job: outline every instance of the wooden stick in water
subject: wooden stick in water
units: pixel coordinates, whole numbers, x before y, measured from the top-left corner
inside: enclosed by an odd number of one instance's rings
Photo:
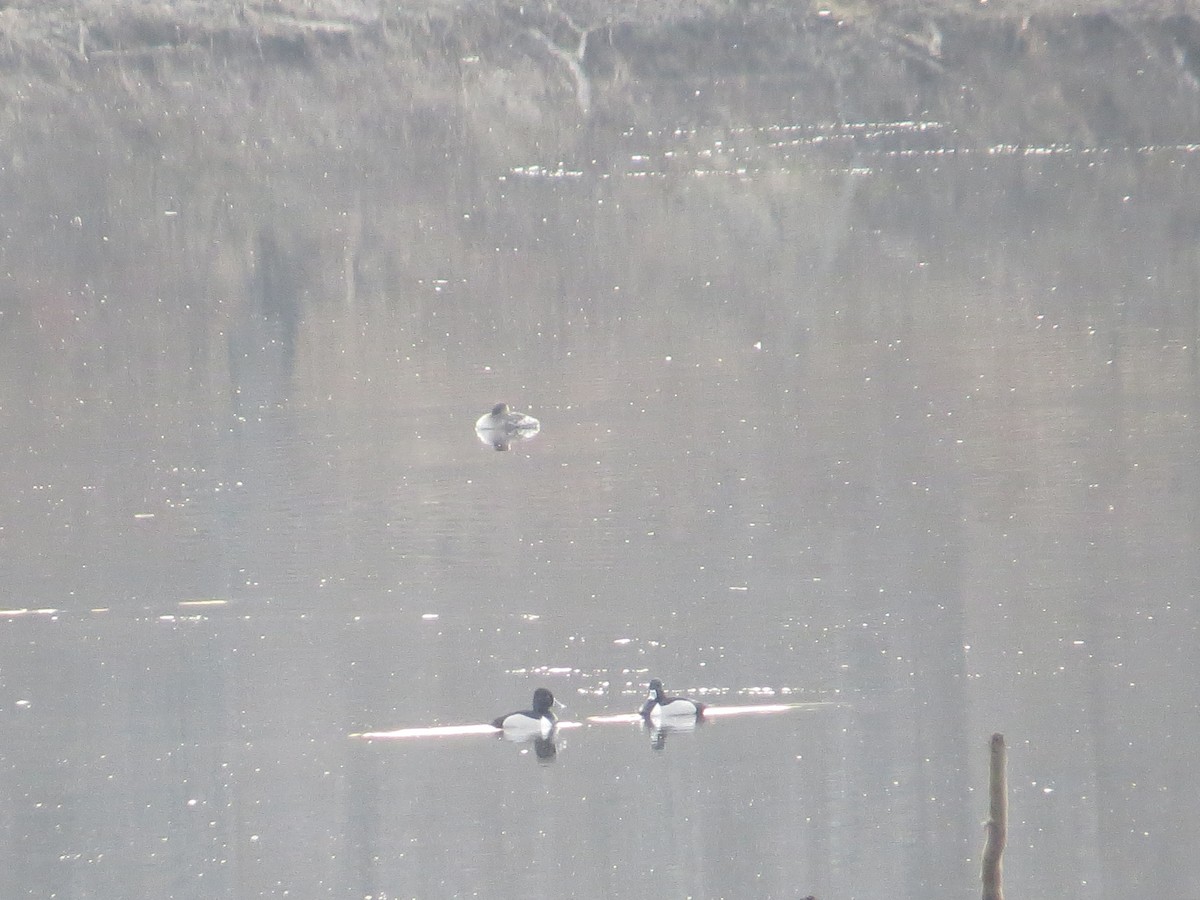
[[[990,740],[989,818],[985,825],[986,835],[982,863],[983,900],[1003,900],[1002,871],[1002,856],[1006,841],[1007,817],[1006,756],[1004,736],[996,732]]]

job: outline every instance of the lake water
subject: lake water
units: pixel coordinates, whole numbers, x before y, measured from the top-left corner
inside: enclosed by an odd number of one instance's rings
[[[0,808],[3,897],[591,897],[952,898],[977,892],[990,735],[1009,742],[1010,827],[1004,874],[1011,897],[1200,897],[1193,878],[1200,562],[1200,379],[1195,146],[968,146],[938,121],[743,121],[738,128],[687,126],[664,108],[654,129],[597,128],[571,158],[458,159],[407,174],[290,159],[276,187],[167,161],[107,160],[106,192],[46,194],[0,213],[9,235],[0,308]],[[559,733],[552,758],[488,735],[366,741],[357,732],[487,722],[550,686],[570,720],[637,710],[651,676],[715,705],[804,704],[779,714],[722,718],[660,741],[636,725],[588,724]],[[541,433],[498,453],[475,437],[473,422],[500,400],[540,418]]]

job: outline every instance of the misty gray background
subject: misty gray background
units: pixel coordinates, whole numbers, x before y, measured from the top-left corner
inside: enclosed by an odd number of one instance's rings
[[[1010,897],[1200,897],[1192,875],[1197,794],[1198,371],[1197,26],[1193,17],[1008,16],[971,8],[865,14],[852,7],[791,9],[434,7],[415,13],[350,2],[208,13],[206,5],[59,9],[16,2],[0,12],[7,39],[0,179],[0,891],[4,897],[687,897],[952,898],[977,894],[989,735],[1007,736],[1011,801],[1005,876]],[[825,703],[774,716],[721,719],[655,748],[638,727],[592,725],[562,733],[550,764],[525,747],[483,736],[365,743],[353,732],[490,721],[545,685],[568,704],[565,719],[636,710],[650,676],[716,704]],[[499,400],[540,418],[541,434],[500,454],[478,442],[471,425]]]

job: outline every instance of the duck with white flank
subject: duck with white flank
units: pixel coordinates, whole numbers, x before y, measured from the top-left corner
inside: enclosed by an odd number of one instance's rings
[[[537,688],[533,694],[532,709],[519,711],[500,716],[493,721],[493,727],[501,729],[507,734],[546,734],[553,730],[557,720],[552,710],[555,700],[551,691],[545,688]]]
[[[699,701],[684,697],[674,697],[666,695],[661,680],[653,679],[649,684],[649,696],[639,712],[645,719],[663,719],[670,718],[678,720],[682,717],[699,718],[703,716],[705,704]]]
[[[491,446],[498,450],[507,450],[512,441],[529,439],[540,431],[540,421],[525,413],[511,410],[507,403],[498,403],[492,408],[491,412],[480,417],[475,424],[476,433],[482,442]]]

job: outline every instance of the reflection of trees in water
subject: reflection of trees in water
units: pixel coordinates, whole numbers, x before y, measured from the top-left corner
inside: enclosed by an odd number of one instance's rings
[[[235,398],[237,408],[328,391],[322,381],[352,386],[362,368],[384,371],[419,349],[431,384],[472,366],[500,366],[538,381],[534,360],[607,359],[615,345],[654,335],[661,352],[647,355],[640,378],[661,378],[662,358],[725,343],[795,347],[792,358],[743,363],[759,377],[798,381],[833,317],[849,332],[960,321],[964,293],[991,305],[991,319],[1027,323],[1048,312],[1089,320],[1102,334],[1127,321],[1151,322],[1194,339],[1197,318],[1181,293],[1157,292],[1117,310],[1105,298],[1113,279],[1139,286],[1153,257],[1158,279],[1191,284],[1196,223],[1190,170],[1163,154],[1121,149],[1195,133],[1196,26],[1189,19],[1138,23],[1097,15],[1078,21],[1002,19],[813,17],[792,9],[726,14],[701,9],[620,20],[574,6],[568,11],[428,11],[419,15],[308,24],[261,17],[218,27],[200,17],[174,30],[116,11],[87,26],[87,65],[50,63],[78,52],[75,44],[16,42],[18,66],[43,69],[11,124],[0,207],[8,296],[22,299],[4,326],[62,346],[65,356],[38,361],[69,397],[116,360],[148,373],[140,387],[171,399]],[[1038,159],[1025,156],[1022,141],[1058,136],[1096,145]],[[857,126],[915,116],[939,127],[884,135]],[[1137,57],[1138,79],[1108,76]],[[1015,152],[986,152],[1001,139]]]
[[[272,224],[263,225],[254,243],[250,270],[243,301],[234,304],[236,319],[230,324],[229,345],[230,374],[235,408],[277,405],[286,399],[295,361],[295,342],[306,290],[305,263],[313,257],[297,248],[282,246]]]

